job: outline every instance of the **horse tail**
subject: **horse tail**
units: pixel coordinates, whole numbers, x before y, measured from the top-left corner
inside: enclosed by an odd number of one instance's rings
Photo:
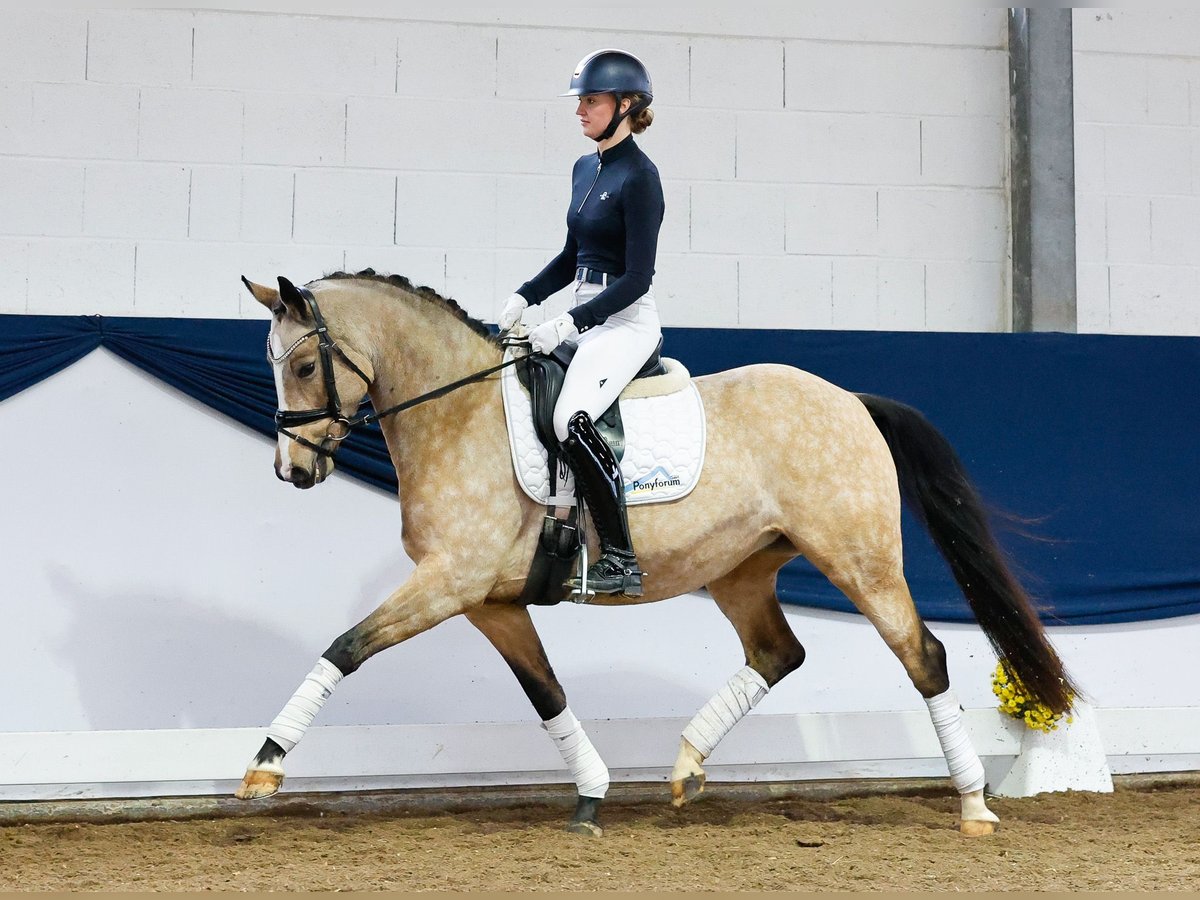
[[[1058,714],[1068,710],[1077,691],[1050,642],[1029,597],[1015,577],[989,526],[985,505],[951,444],[920,412],[902,403],[872,395],[858,394],[890,448],[896,467],[902,498],[926,528],[952,572],[990,644],[1030,695]]]

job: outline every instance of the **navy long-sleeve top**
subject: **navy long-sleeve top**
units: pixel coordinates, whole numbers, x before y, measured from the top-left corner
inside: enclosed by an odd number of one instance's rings
[[[574,163],[571,207],[567,216],[568,235],[562,251],[535,277],[516,291],[532,304],[538,304],[574,280],[578,266],[610,274],[609,283],[599,295],[569,311],[580,332],[604,322],[609,316],[631,305],[649,289],[654,272],[658,235],[664,212],[664,199],[658,170],[630,136],[601,154],[588,154]]]

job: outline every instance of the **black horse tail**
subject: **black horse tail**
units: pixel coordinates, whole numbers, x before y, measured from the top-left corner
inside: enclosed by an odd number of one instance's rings
[[[966,598],[978,622],[992,646],[1031,697],[1059,714],[1068,710],[1077,691],[1046,634],[1031,601],[1011,570],[989,526],[984,504],[950,442],[917,410],[895,401],[871,395],[859,394],[894,457],[902,498],[927,529]]]

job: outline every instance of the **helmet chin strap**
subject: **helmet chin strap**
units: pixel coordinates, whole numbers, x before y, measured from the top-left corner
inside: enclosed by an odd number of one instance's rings
[[[623,97],[622,93],[614,93],[616,100],[616,106],[611,121],[605,130],[593,140],[599,143],[611,138],[623,120],[646,108],[649,104],[644,98],[639,102],[631,104],[630,108],[624,113],[619,112]]]

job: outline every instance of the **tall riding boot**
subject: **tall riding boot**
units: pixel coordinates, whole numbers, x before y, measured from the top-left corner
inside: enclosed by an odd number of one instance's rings
[[[589,415],[582,411],[575,414],[568,423],[568,436],[562,445],[575,477],[577,488],[590,509],[601,547],[601,557],[588,569],[587,580],[589,589],[601,594],[623,594],[634,598],[642,595],[642,574],[634,553],[627,520],[623,483],[619,465],[611,449],[596,429]],[[578,577],[566,582],[577,590],[580,586]]]

